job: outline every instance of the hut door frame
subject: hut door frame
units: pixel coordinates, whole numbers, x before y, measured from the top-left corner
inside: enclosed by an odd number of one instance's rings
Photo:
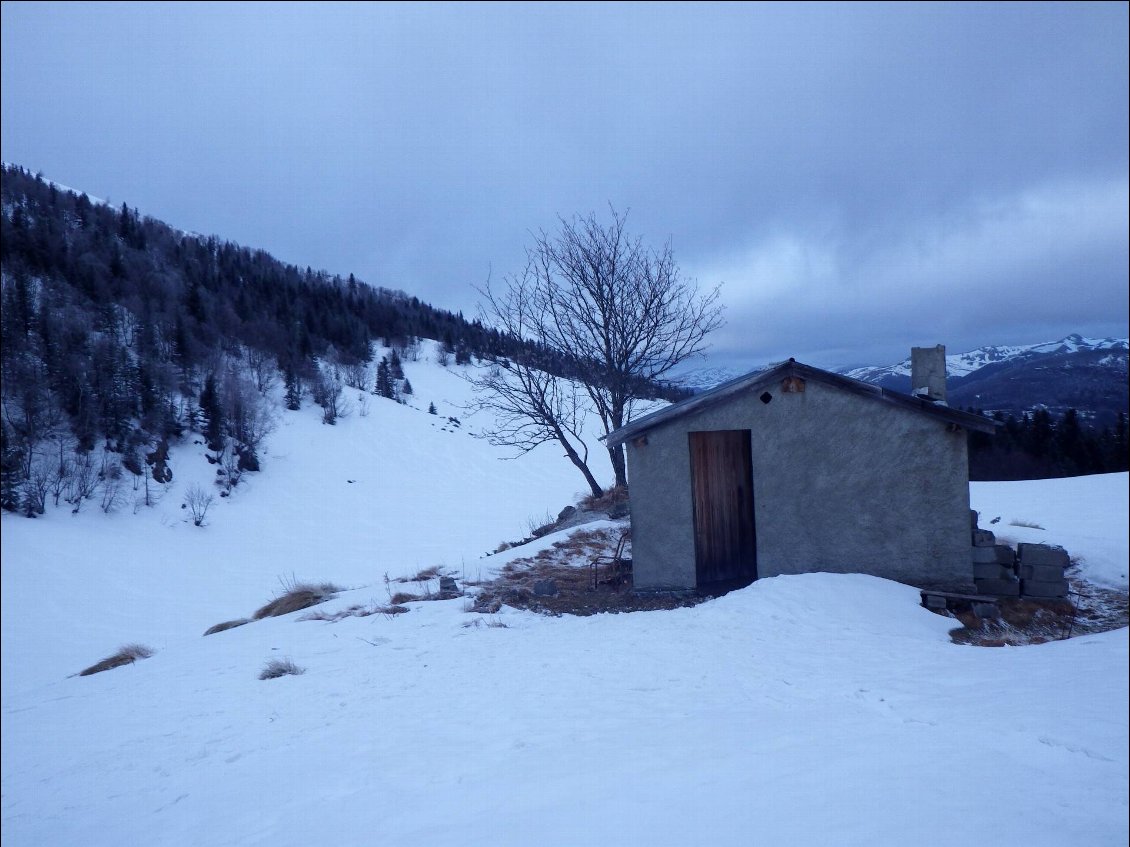
[[[696,584],[700,589],[725,590],[746,585],[757,579],[757,553],[750,429],[688,432],[690,455],[696,565]]]

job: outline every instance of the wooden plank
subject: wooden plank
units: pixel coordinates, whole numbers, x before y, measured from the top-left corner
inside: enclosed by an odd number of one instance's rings
[[[924,600],[928,596],[932,596],[941,597],[946,599],[963,600],[981,602],[997,603],[1001,598],[999,595],[973,595],[941,591],[937,591],[926,589],[921,589],[920,593]]]

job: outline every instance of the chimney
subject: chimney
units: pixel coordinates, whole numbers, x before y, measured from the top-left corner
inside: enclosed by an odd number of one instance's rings
[[[946,361],[944,344],[929,348],[913,347],[911,351],[911,394],[936,403],[946,404]]]

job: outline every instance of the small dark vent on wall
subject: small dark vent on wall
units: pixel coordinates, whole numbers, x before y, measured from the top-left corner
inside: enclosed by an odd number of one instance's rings
[[[768,392],[765,392],[760,395],[760,399],[762,403],[767,404],[771,402],[773,398],[772,394]]]

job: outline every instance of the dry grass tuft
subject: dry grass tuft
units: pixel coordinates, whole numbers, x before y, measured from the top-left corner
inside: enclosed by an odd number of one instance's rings
[[[211,627],[202,634],[206,636],[214,634],[238,627],[250,623],[250,619],[246,618],[241,618],[220,623]]]
[[[77,675],[82,676],[87,676],[133,663],[137,660],[151,657],[154,653],[153,649],[141,644],[128,644],[120,648],[118,652],[85,669]]]
[[[1011,520],[1009,523],[1010,526],[1028,528],[1040,530],[1045,530],[1046,528],[1036,523],[1020,520]]]
[[[509,628],[505,621],[492,617],[489,619],[477,618],[467,621],[461,625],[464,628],[480,628],[485,626],[487,628]]]
[[[431,580],[436,579],[443,575],[443,569],[438,566],[433,566],[421,570],[415,575],[411,577],[401,577],[395,580],[397,583],[418,582],[427,582]]]
[[[589,494],[580,500],[580,508],[585,511],[607,511],[617,506],[628,503],[629,498],[627,489],[622,487],[613,487],[604,492],[599,498]]]
[[[374,604],[367,606],[355,605],[343,610],[333,613],[321,611],[315,611],[299,617],[298,621],[317,621],[336,622],[349,617],[365,617],[375,615],[380,615],[390,618],[410,611],[407,607],[400,605],[389,605],[385,606]]]
[[[314,584],[293,582],[288,584],[284,582],[284,592],[273,600],[255,611],[252,617],[256,620],[284,615],[316,605],[329,599],[342,589],[331,583]]]
[[[289,659],[276,659],[268,662],[259,675],[260,680],[272,679],[287,675],[300,675],[305,673],[305,669],[295,665],[293,661]]]

